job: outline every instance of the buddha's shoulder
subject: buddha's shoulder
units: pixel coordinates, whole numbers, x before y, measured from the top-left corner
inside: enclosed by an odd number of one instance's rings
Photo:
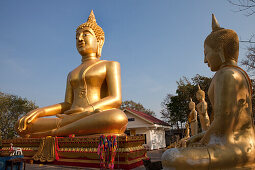
[[[115,61],[101,60],[100,61],[101,63],[108,66],[118,66],[121,64],[119,62]]]
[[[214,80],[215,78],[217,82],[218,81],[225,80],[225,81],[238,80],[244,79],[244,73],[241,72],[243,72],[240,68],[236,67],[232,66],[234,67],[225,67],[216,72],[215,77],[214,75]]]
[[[107,63],[112,64],[110,63],[114,64],[115,62],[115,64],[120,62],[114,61],[105,60],[101,60],[99,61],[109,64]]]

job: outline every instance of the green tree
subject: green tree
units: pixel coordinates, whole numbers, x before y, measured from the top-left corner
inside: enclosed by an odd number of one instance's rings
[[[169,122],[170,125],[177,125],[177,127],[187,121],[188,115],[190,111],[188,106],[189,106],[190,97],[196,103],[198,103],[198,100],[196,98],[196,93],[198,89],[198,84],[200,85],[201,89],[205,91],[206,95],[205,96],[205,100],[207,101],[208,105],[208,110],[209,116],[212,111],[212,107],[208,98],[207,92],[209,88],[211,80],[212,79],[198,74],[190,80],[188,78],[184,77],[180,79],[177,83],[177,87],[176,94],[178,94],[174,96],[167,94],[166,98],[163,100],[161,114],[163,119]]]
[[[9,139],[14,137],[17,136],[17,132],[15,130],[15,124],[19,118],[27,113],[32,110],[36,108],[38,108],[35,104],[34,102],[30,101],[25,98],[22,98],[18,96],[14,95],[7,94],[0,92],[0,117],[1,123],[0,125],[1,135],[3,139]]]
[[[133,110],[139,111],[150,115],[155,116],[155,112],[149,109],[144,108],[144,106],[140,103],[139,102],[137,103],[131,100],[127,100],[127,101],[122,102],[122,105],[121,103],[120,109],[124,110],[125,108],[129,108]]]

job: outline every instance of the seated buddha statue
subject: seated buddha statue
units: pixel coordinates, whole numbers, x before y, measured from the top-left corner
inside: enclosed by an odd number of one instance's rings
[[[196,93],[196,97],[199,102],[196,107],[197,107],[197,108],[199,115],[200,122],[202,130],[202,131],[206,131],[209,127],[210,125],[210,121],[207,111],[207,102],[205,100],[205,92],[202,90],[201,89],[199,85],[198,86],[198,91]]]
[[[122,103],[121,90],[120,63],[113,61],[100,60],[102,48],[104,43],[104,33],[101,27],[97,23],[93,12],[92,10],[87,21],[79,26],[76,31],[76,46],[78,51],[82,57],[82,63],[76,68],[68,74],[67,79],[65,98],[64,102],[33,110],[18,120],[16,127],[20,136],[25,137],[65,136],[72,134],[75,134],[76,136],[96,134],[121,134],[125,131],[128,120],[124,112],[118,109]],[[49,116],[57,116],[55,117],[47,117]]]
[[[213,78],[208,91],[208,95],[212,105],[214,113],[214,119],[208,129],[203,133],[190,138],[194,143],[190,142],[186,148],[180,148],[170,149],[164,152],[162,156],[162,164],[165,169],[233,169],[238,168],[242,169],[254,166],[255,160],[255,139],[254,126],[252,116],[252,102],[251,104],[252,91],[250,79],[244,70],[237,66],[239,47],[239,40],[235,31],[228,29],[221,28],[213,14],[212,27],[212,31],[205,40],[204,45],[204,52],[205,56],[204,60],[208,65],[212,71],[216,72]]]

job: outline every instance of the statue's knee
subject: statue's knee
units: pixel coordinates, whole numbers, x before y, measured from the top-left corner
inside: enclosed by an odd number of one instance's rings
[[[118,109],[115,109],[114,112],[115,112],[113,116],[114,118],[112,119],[116,121],[115,122],[121,125],[126,125],[128,123],[128,119],[125,113],[122,111]]]
[[[125,130],[127,125],[128,121],[126,114],[122,111],[118,109],[112,109],[104,112],[104,116],[102,117],[104,121],[104,124],[107,124],[107,127],[110,127],[112,132],[117,133],[124,133]],[[103,114],[99,115],[102,116],[102,115]]]
[[[174,148],[166,150],[162,156],[161,161],[162,159],[162,164],[165,169],[169,168],[184,169],[201,169],[201,170],[209,168],[210,160],[207,149],[206,147],[196,147],[192,148]]]

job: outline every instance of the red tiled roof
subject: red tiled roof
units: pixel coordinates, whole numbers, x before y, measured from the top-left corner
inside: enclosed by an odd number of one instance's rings
[[[133,113],[138,115],[138,116],[142,117],[147,120],[155,124],[163,125],[166,126],[170,126],[169,124],[159,119],[158,119],[155,117],[139,111],[134,110],[129,108],[124,108],[127,110]]]

